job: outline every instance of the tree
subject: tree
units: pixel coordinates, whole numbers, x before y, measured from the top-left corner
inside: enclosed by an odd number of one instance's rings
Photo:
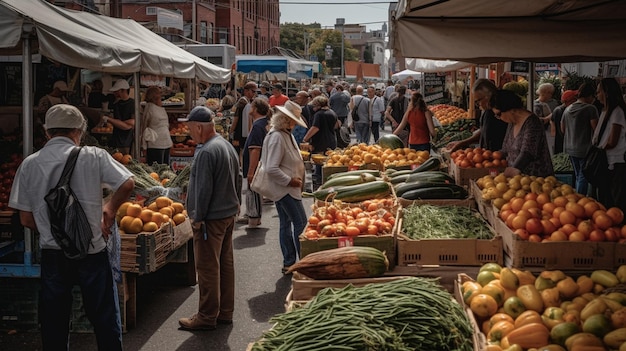
[[[367,45],[364,51],[364,62],[367,63],[373,63],[372,49],[371,45]]]
[[[318,23],[309,24],[295,23],[286,23],[280,25],[280,45],[282,48],[289,49],[304,57],[305,55],[305,34],[308,38],[310,43],[312,42],[312,38],[318,35],[321,30],[321,25]]]
[[[340,72],[341,68],[341,45],[342,35],[341,31],[333,30],[321,30],[318,37],[312,38],[309,51],[311,55],[317,55],[319,62],[326,61],[326,74],[333,72]],[[352,47],[350,43],[344,40],[344,61],[354,61],[358,60],[358,51]],[[325,59],[326,55],[326,46],[330,46],[332,50],[332,57],[329,59]]]

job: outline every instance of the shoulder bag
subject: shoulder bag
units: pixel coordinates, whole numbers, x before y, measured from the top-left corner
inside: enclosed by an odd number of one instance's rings
[[[364,97],[362,97],[362,98],[358,103],[353,109],[351,113],[351,117],[354,122],[359,121],[358,108],[361,102],[363,101]]]
[[[597,140],[594,144],[592,144],[586,155],[584,164],[582,168],[582,172],[586,180],[591,184],[596,186],[607,182],[608,178],[608,161],[605,149],[598,147],[598,144],[607,126],[610,116],[604,116],[606,117],[600,129]]]

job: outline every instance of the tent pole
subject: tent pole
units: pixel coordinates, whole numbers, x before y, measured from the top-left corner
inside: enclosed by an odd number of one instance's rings
[[[33,113],[33,96],[31,92],[32,72],[31,39],[31,33],[33,28],[33,24],[24,24],[23,28],[22,51],[23,62],[22,65],[22,109],[23,131],[23,156],[26,157],[33,153]],[[25,227],[24,230],[24,266],[28,267],[32,266],[32,253],[33,233],[30,229]]]
[[[135,133],[133,147],[131,151],[132,154],[135,159],[140,160],[141,155],[140,153],[141,141],[141,137],[140,139],[142,129],[141,120],[140,97],[141,99],[140,90],[140,72],[135,72],[133,75],[133,80],[135,85],[134,90],[135,114]]]
[[[476,79],[476,70],[477,66],[476,65],[472,65],[470,70],[469,91],[468,111],[468,115],[474,119],[475,113],[474,93],[473,89]]]
[[[527,95],[527,99],[526,103],[528,111],[533,111],[533,101],[534,103],[533,95],[535,84],[535,73],[536,75],[535,66],[535,62],[530,62],[529,65],[529,80]]]

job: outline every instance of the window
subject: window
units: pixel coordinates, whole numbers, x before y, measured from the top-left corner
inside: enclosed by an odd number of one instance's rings
[[[219,28],[218,31],[219,39],[219,44],[229,44],[228,31],[228,29],[226,28]]]
[[[201,21],[200,26],[200,39],[199,41],[206,44],[207,42],[207,22],[205,21]]]

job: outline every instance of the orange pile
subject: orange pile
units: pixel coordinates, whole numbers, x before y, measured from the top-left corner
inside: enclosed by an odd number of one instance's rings
[[[451,153],[451,157],[454,161],[455,164],[462,168],[478,168],[501,167],[506,167],[508,162],[504,158],[502,152],[498,151],[492,151],[481,148],[468,148],[463,150],[458,150]]]
[[[174,201],[162,195],[149,205],[147,207],[143,207],[139,204],[131,202],[126,202],[121,205],[116,214],[116,220],[122,232],[128,234],[136,234],[142,232],[153,232],[159,229],[164,224],[169,222],[175,226],[185,221],[187,217],[187,213],[182,203]]]
[[[443,104],[439,104],[437,105],[429,106],[429,109],[433,112],[435,116],[442,126],[450,124],[460,119],[466,119],[470,118],[468,112],[461,108],[454,106]]]
[[[358,167],[367,164],[375,164],[386,167],[411,165],[424,163],[430,156],[429,151],[416,151],[409,148],[385,149],[378,145],[368,145],[364,143],[360,143],[341,151],[337,150],[329,152],[325,166],[341,166]]]

